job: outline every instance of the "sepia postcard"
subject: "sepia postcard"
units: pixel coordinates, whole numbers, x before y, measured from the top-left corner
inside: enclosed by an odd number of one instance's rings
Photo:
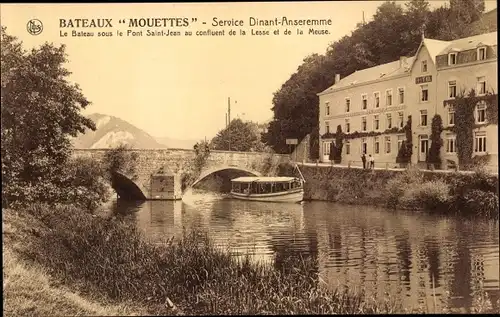
[[[500,313],[499,243],[497,2],[490,0],[410,0],[406,1],[324,1],[0,4],[2,212],[4,316],[263,315],[327,314]]]

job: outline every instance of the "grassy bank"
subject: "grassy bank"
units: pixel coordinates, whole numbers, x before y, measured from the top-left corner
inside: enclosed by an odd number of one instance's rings
[[[25,262],[40,266],[64,285],[97,302],[104,302],[113,307],[129,302],[134,302],[133,311],[143,310],[150,314],[289,314],[346,313],[386,313],[402,311],[401,307],[387,301],[380,302],[347,292],[330,292],[319,286],[315,261],[291,258],[280,268],[266,264],[254,264],[248,258],[239,260],[214,247],[206,236],[196,233],[186,233],[182,240],[162,245],[148,243],[135,228],[114,220],[96,217],[71,207],[52,208],[41,206],[32,206],[20,213],[10,210],[4,211],[4,225],[14,228],[7,236],[6,243]]]
[[[352,168],[320,166],[301,166],[300,168],[306,181],[305,186],[305,200],[323,200],[350,204],[373,205],[388,207],[393,209],[422,210],[450,214],[468,216],[477,216],[498,219],[499,212],[498,175],[492,175],[480,170],[473,173],[442,173],[430,171],[408,170],[401,171],[393,170],[375,170]],[[280,167],[280,175],[291,175],[293,171],[293,166],[283,163]]]
[[[131,308],[124,305],[108,305],[83,297],[63,286],[58,285],[54,283],[54,279],[50,277],[47,271],[36,265],[28,265],[19,260],[12,250],[3,247],[3,279],[4,313],[7,316],[80,316],[84,315],[101,316],[129,316],[133,315],[140,316],[140,312],[133,314]]]

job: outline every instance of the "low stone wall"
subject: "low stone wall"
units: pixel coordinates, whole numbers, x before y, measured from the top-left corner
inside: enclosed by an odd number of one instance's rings
[[[405,170],[364,169],[329,166],[316,166],[298,165],[306,181],[304,185],[304,200],[317,200],[337,202],[349,204],[371,205],[386,206],[388,195],[386,188],[387,182]],[[461,183],[462,184],[473,184],[474,173],[452,172],[444,172],[422,171],[425,180],[435,180],[440,179],[449,184]],[[293,175],[293,167],[289,164],[281,164],[279,167],[279,175]],[[491,175],[490,184],[498,184],[498,175]]]

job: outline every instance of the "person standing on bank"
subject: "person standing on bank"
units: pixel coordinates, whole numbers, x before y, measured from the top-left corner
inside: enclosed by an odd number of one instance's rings
[[[366,167],[366,157],[365,153],[362,153],[361,158],[363,166],[363,169],[367,168]]]
[[[373,169],[374,167],[375,162],[374,161],[374,157],[370,154],[368,159],[369,163],[369,168]]]

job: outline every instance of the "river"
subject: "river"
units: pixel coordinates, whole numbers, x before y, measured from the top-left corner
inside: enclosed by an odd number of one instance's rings
[[[142,203],[115,201],[104,207],[107,213],[120,215],[134,222],[154,241],[162,241],[171,237],[180,237],[184,228],[196,228],[208,232],[215,242],[235,254],[250,253],[259,260],[280,259],[291,254],[318,257],[320,277],[332,288],[345,285],[358,289],[364,289],[366,293],[384,298],[389,297],[403,301],[406,307],[426,307],[428,312],[433,312],[436,304],[439,312],[445,305],[465,313],[470,311],[479,298],[476,291],[484,289],[497,309],[500,296],[499,283],[499,223],[485,220],[467,220],[448,217],[390,210],[365,206],[352,206],[317,201],[300,204],[286,204],[249,202],[227,199],[217,194],[188,192],[181,201],[149,201]]]

